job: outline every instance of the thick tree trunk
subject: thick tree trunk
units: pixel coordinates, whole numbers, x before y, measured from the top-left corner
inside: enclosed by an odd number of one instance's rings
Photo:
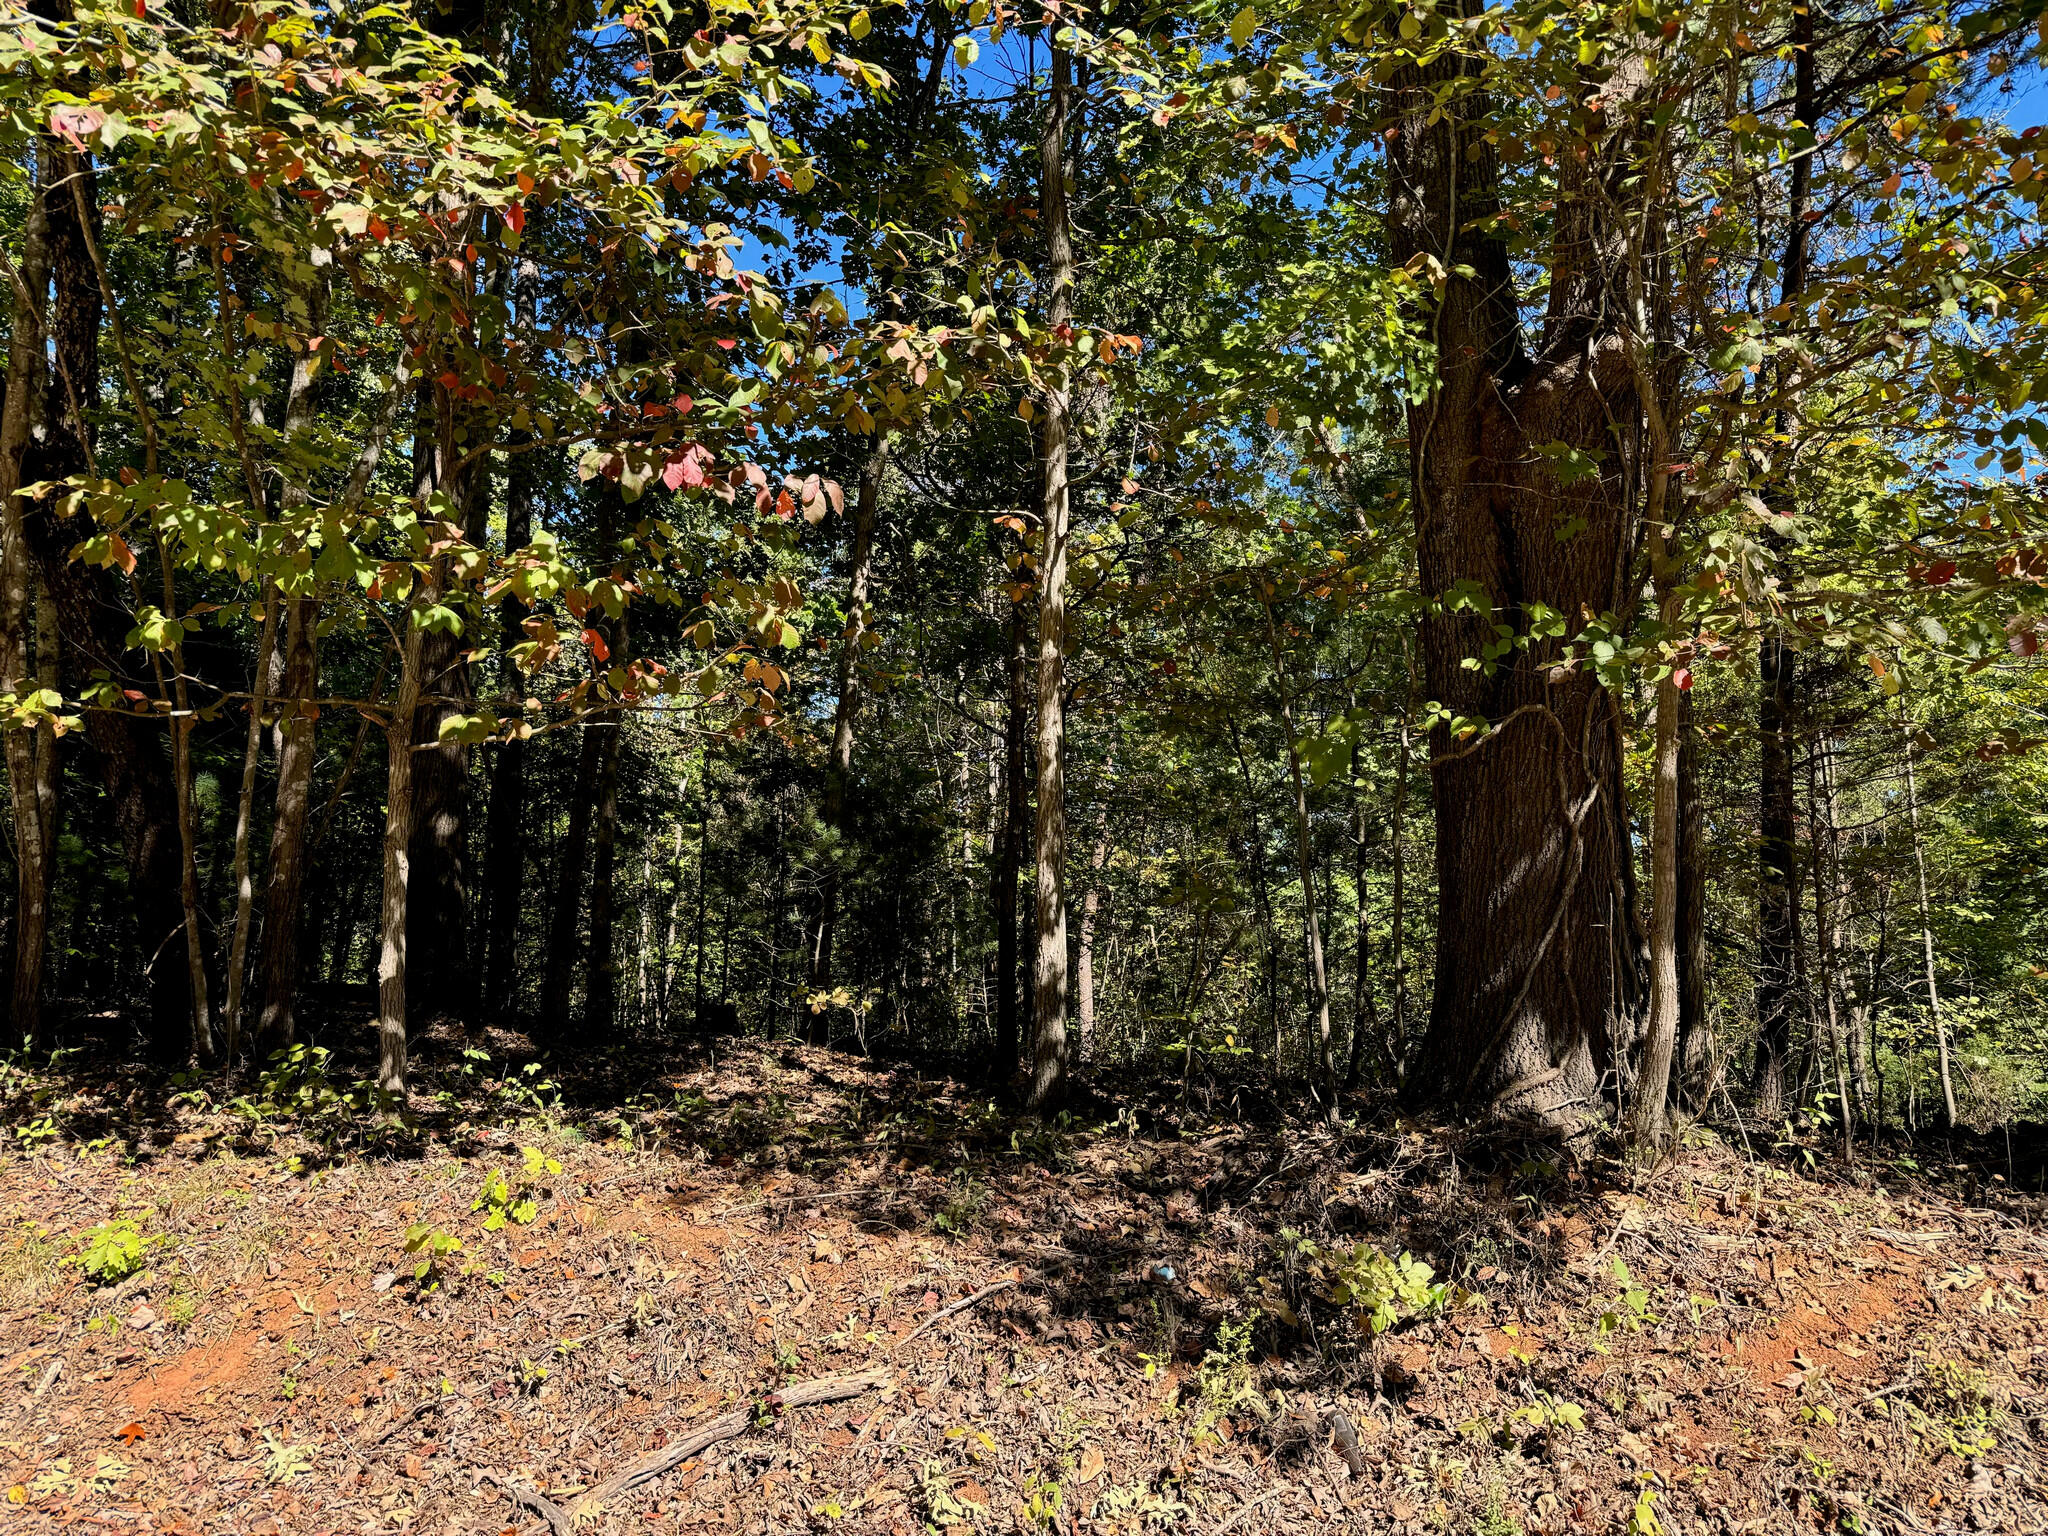
[[[831,837],[820,900],[817,939],[812,953],[808,980],[812,992],[831,990],[842,861],[847,857],[847,792],[855,735],[855,718],[861,706],[860,658],[867,634],[867,610],[881,485],[889,453],[889,440],[885,433],[862,464],[855,501],[846,624],[841,640],[832,740],[824,788],[822,819]],[[831,1021],[830,1008],[820,1007],[811,1013],[810,1035],[812,1044],[827,1044]]]
[[[40,194],[29,197],[19,268],[10,270],[12,314],[3,403],[0,407],[0,688],[19,699],[38,681],[30,671],[29,641],[34,584],[23,527],[24,505],[17,496],[30,439],[42,416],[45,391],[44,329],[49,277],[47,226]],[[9,1036],[47,1046],[41,1006],[49,924],[52,814],[42,805],[41,786],[54,766],[55,737],[44,729],[6,731],[5,760],[9,779],[16,875],[16,902],[10,976]]]
[[[1452,714],[1489,727],[1463,746],[1447,724],[1432,731],[1439,912],[1434,1006],[1407,1085],[1417,1099],[1478,1104],[1571,1131],[1613,1061],[1616,1026],[1635,1007],[1640,983],[1627,933],[1627,855],[1616,704],[1587,669],[1560,667],[1566,637],[1541,633],[1542,612],[1562,616],[1569,631],[1593,616],[1626,611],[1644,463],[1643,401],[1623,325],[1625,273],[1639,211],[1624,204],[1646,178],[1632,169],[1637,147],[1596,112],[1587,153],[1561,158],[1546,312],[1535,355],[1524,354],[1510,253],[1496,225],[1498,171],[1483,121],[1488,105],[1452,78],[1475,67],[1449,56],[1393,82],[1401,117],[1392,139],[1392,255],[1442,278],[1430,321],[1438,355],[1436,388],[1408,412],[1423,596],[1445,605],[1421,625],[1426,690]],[[1634,65],[1618,70],[1601,92],[1628,120],[1646,73]],[[1591,461],[1586,474],[1553,472],[1560,443]],[[1500,623],[1528,645],[1489,656]]]
[[[1067,1029],[1067,917],[1064,888],[1066,825],[1064,789],[1064,650],[1067,634],[1065,585],[1070,513],[1068,474],[1069,382],[1063,369],[1053,373],[1041,400],[1037,769],[1033,1068],[1028,1104],[1042,1110],[1063,1096],[1069,1064]],[[1046,329],[1057,332],[1070,318],[1074,263],[1068,212],[1066,131],[1071,86],[1069,53],[1053,41],[1048,99],[1040,143],[1041,211],[1046,233]]]

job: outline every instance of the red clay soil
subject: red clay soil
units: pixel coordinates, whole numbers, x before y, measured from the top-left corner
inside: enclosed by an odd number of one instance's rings
[[[1747,1163],[1711,1136],[1651,1173],[1486,1151],[1443,1128],[1384,1121],[1337,1134],[1306,1124],[1251,1125],[1163,1101],[1072,1128],[1024,1126],[956,1085],[805,1048],[735,1045],[710,1069],[675,1073],[621,1114],[542,1111],[514,1123],[497,1100],[458,1098],[432,1129],[382,1145],[323,1148],[303,1123],[187,1101],[123,1140],[120,1092],[69,1085],[60,1132],[0,1161],[1,1487],[6,1528],[205,1534],[539,1531],[549,1507],[579,1531],[882,1532],[1535,1532],[2048,1531],[2040,1392],[2048,1267],[2037,1202],[1996,1189],[1965,1205],[1884,1162]],[[1454,1289],[1374,1340],[1332,1295],[1340,1259],[1359,1245],[1423,1256]],[[593,1487],[737,1407],[739,1432],[592,1510]],[[142,1273],[98,1285],[72,1260],[94,1224],[118,1218],[150,1242]],[[780,1411],[765,1395],[791,1383],[866,1371],[879,1383],[833,1404]],[[487,1231],[479,1199],[494,1168],[534,1213]],[[404,1241],[423,1224],[463,1244],[422,1281]],[[1015,1280],[908,1339],[932,1314],[1003,1279]],[[1331,1434],[1340,1413],[1357,1432],[1356,1473]],[[524,1146],[561,1164],[524,1183]]]

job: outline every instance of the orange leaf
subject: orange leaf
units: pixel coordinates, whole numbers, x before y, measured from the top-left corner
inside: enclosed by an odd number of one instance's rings
[[[588,647],[600,662],[607,661],[610,655],[609,648],[602,634],[596,628],[586,628],[583,632],[583,639]]]
[[[130,1422],[117,1431],[117,1437],[122,1440],[125,1445],[131,1446],[146,1437],[146,1432],[140,1424],[135,1422]]]

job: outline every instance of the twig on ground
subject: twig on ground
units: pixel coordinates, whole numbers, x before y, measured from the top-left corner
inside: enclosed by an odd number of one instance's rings
[[[1254,1510],[1273,1499],[1283,1492],[1285,1488],[1274,1488],[1242,1504],[1216,1529],[1215,1536],[1223,1536]]]
[[[919,1336],[934,1324],[946,1318],[971,1308],[991,1294],[1013,1287],[1018,1282],[1013,1278],[1006,1278],[986,1286],[963,1299],[935,1311],[893,1347],[898,1350]]]
[[[535,1489],[492,1474],[486,1474],[515,1506],[531,1510],[545,1521],[555,1536],[576,1536],[575,1521],[569,1513]]]
[[[575,1521],[596,1517],[608,1502],[676,1468],[714,1444],[741,1436],[767,1416],[792,1408],[842,1400],[882,1388],[889,1379],[885,1371],[872,1371],[850,1376],[823,1378],[793,1384],[712,1420],[687,1437],[641,1458],[574,1500],[566,1512],[540,1495],[498,1479],[499,1486],[510,1498],[542,1513],[558,1536],[573,1536]]]

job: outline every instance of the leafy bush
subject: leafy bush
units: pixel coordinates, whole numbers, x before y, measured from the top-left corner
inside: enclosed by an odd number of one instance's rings
[[[1339,1251],[1330,1260],[1330,1300],[1356,1310],[1361,1326],[1375,1337],[1407,1319],[1440,1313],[1451,1298],[1452,1287],[1434,1279],[1434,1269],[1405,1252],[1395,1259],[1369,1244],[1359,1243],[1348,1251]]]
[[[130,1278],[144,1267],[147,1251],[157,1240],[144,1238],[133,1220],[124,1218],[99,1224],[83,1234],[84,1246],[73,1259],[92,1283],[102,1286],[115,1284]]]

